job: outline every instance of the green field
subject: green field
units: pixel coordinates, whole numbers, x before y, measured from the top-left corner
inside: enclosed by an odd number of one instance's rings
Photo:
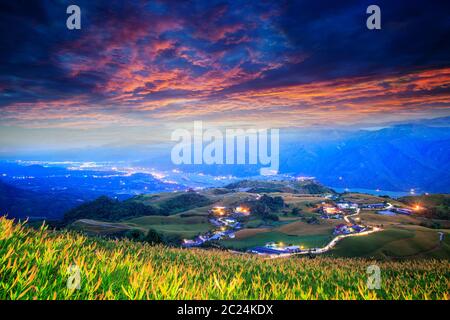
[[[82,231],[89,235],[106,236],[118,236],[126,231],[133,230],[141,230],[144,234],[150,229],[155,230],[164,235],[172,236],[174,235],[185,238],[192,238],[201,233],[206,232],[214,227],[209,223],[207,218],[203,216],[183,217],[179,215],[174,215],[172,216],[145,216],[131,219],[127,219],[120,222],[107,222],[85,219],[76,221],[70,225],[70,230]]]
[[[321,257],[315,259],[301,258],[267,260],[256,256],[211,250],[186,250],[155,246],[124,240],[105,240],[90,238],[74,233],[49,231],[44,228],[34,230],[0,217],[0,299],[179,299],[402,299],[448,299],[449,260],[415,260],[399,262]],[[382,274],[381,288],[376,290],[368,289],[366,268],[375,263],[380,267]],[[66,284],[72,274],[67,271],[75,264],[80,272],[80,289],[69,289]]]
[[[148,216],[131,219],[124,221],[125,225],[146,231],[153,229],[163,234],[172,235],[178,235],[185,238],[190,238],[194,237],[200,233],[204,233],[213,228],[212,226],[205,217],[181,217],[178,215],[174,216]]]
[[[306,248],[321,247],[331,240],[331,235],[324,235],[320,234],[316,235],[309,235],[305,236],[291,235],[276,231],[268,231],[270,232],[259,233],[247,238],[241,239],[234,239],[224,240],[220,241],[220,244],[227,248],[239,249],[241,250],[245,249],[249,249],[256,246],[263,246],[269,242],[281,243],[303,246]]]
[[[124,232],[130,230],[130,228],[127,224],[123,223],[112,223],[99,221],[88,219],[81,219],[83,220],[78,220],[74,222],[70,225],[70,230],[81,231],[89,235],[97,236],[98,235],[106,235],[104,236],[120,234]]]
[[[450,259],[450,232],[447,230],[438,230],[446,233],[443,243],[439,243],[439,236],[437,231],[417,226],[405,226],[403,227],[392,227],[377,233],[362,237],[347,238],[342,240],[330,254],[334,256],[345,257],[362,257],[382,259],[397,258],[437,258]]]

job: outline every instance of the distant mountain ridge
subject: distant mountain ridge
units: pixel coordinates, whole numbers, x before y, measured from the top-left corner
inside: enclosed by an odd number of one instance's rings
[[[335,193],[332,189],[328,188],[313,180],[299,181],[295,180],[287,181],[278,181],[270,180],[272,181],[249,180],[242,180],[225,186],[226,189],[232,189],[236,190],[243,189],[247,192],[253,193],[276,192],[292,193],[303,194],[314,194]]]
[[[408,192],[413,188],[416,192],[445,193],[450,193],[450,120],[446,126],[442,126],[449,118],[441,118],[409,124],[400,124],[375,130],[367,130],[349,131],[333,129],[310,130],[286,129],[280,131],[280,164],[279,173],[294,176],[312,176],[325,185],[338,188],[360,188],[365,189]],[[243,178],[259,175],[260,165],[181,165],[180,170],[187,172],[200,172],[213,175],[231,175]]]
[[[286,160],[281,162],[281,172],[289,172],[302,173],[315,176],[326,185],[337,187],[342,187],[407,191],[411,189],[418,189],[415,191],[440,192],[450,193],[450,130],[445,127],[433,127],[421,125],[400,125],[375,131],[359,131],[344,139],[327,143],[319,144],[290,145],[290,149],[284,149],[282,153]]]
[[[18,188],[0,181],[0,215],[7,215],[11,218],[16,218],[25,219],[29,217],[41,219],[58,219],[69,209],[80,204],[80,202],[75,195],[64,193],[41,193]]]
[[[302,130],[291,128],[280,130],[280,173],[295,176],[313,176],[324,185],[339,188],[358,188],[365,189],[409,192],[412,188],[417,193],[450,193],[450,116],[441,118],[416,120],[405,124],[395,124],[379,129],[353,131],[333,128],[316,130]],[[98,158],[108,158],[112,154],[117,154],[134,159],[137,166],[153,166],[158,169],[170,170],[174,168],[170,155],[171,145],[159,145],[154,148],[150,146],[135,145],[128,146],[97,148],[93,150],[79,150],[64,155],[64,159],[74,157],[78,159],[85,158],[90,161],[94,161]],[[183,165],[175,167],[185,173],[191,172],[209,174],[213,176],[232,175],[243,179],[259,175],[259,165]],[[154,191],[167,187],[156,180]]]

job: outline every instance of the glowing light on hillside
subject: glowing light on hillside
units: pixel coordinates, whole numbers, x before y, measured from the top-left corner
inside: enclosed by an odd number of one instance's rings
[[[237,213],[248,214],[250,213],[250,209],[246,207],[242,206],[239,206],[235,208],[235,212]]]
[[[166,177],[167,176],[161,173],[155,172],[154,172],[150,174],[152,175],[152,176],[157,179],[162,179]]]
[[[215,207],[212,209],[214,214],[221,216],[225,215],[225,209],[227,208],[223,207]]]

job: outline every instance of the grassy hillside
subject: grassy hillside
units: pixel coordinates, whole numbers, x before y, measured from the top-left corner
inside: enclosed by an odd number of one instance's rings
[[[145,195],[137,196],[129,200],[129,201],[141,203],[158,208],[162,215],[167,215],[174,214],[192,209],[199,207],[203,207],[212,204],[212,200],[206,196],[195,192],[175,193],[165,193],[154,195]]]
[[[133,235],[136,230],[145,235],[151,228],[170,240],[172,244],[180,244],[181,239],[192,239],[198,235],[217,228],[208,221],[208,210],[215,205],[222,205],[232,207],[243,204],[251,209],[253,215],[241,221],[243,228],[235,233],[235,239],[223,239],[217,243],[225,248],[244,251],[256,246],[262,246],[269,242],[282,242],[307,248],[324,246],[331,240],[334,228],[338,224],[342,224],[343,220],[325,220],[318,218],[317,209],[321,202],[330,200],[319,196],[277,192],[261,196],[247,192],[232,191],[228,193],[215,194],[214,189],[208,189],[193,193],[164,193],[134,197],[132,201],[137,207],[152,208],[157,212],[168,203],[174,200],[178,203],[182,203],[186,209],[192,205],[182,198],[198,200],[194,205],[203,205],[205,199],[209,204],[166,216],[158,215],[139,216],[134,214],[114,222],[87,218],[80,219],[67,226],[71,229],[82,231],[88,235],[118,237]],[[448,220],[427,219],[422,214],[386,216],[371,210],[361,210],[360,221],[364,224],[381,226],[387,230],[374,235],[343,240],[330,254],[341,257],[359,257],[383,259],[402,258],[414,259],[423,257],[450,258],[450,247],[445,245],[446,237],[444,243],[438,247],[439,231],[449,227]],[[385,198],[357,193],[345,193],[344,199],[361,203],[373,203],[385,201]],[[389,202],[398,206],[408,206],[389,198]],[[277,216],[275,220],[264,218],[267,213]],[[283,199],[284,204],[278,203],[276,199]],[[125,202],[116,202],[121,208]]]
[[[156,195],[142,195],[134,197],[124,201],[119,201],[103,196],[93,201],[85,203],[67,212],[64,216],[64,222],[69,223],[81,219],[96,219],[108,221],[116,221],[127,218],[143,216],[164,215],[170,215],[189,210],[194,208],[206,206],[212,204],[212,201],[206,196],[192,192],[184,193],[164,193]]]
[[[265,223],[261,226],[254,228],[245,228],[237,232],[235,239],[220,240],[220,244],[227,248],[240,250],[247,249],[257,246],[263,246],[269,242],[281,242],[294,245],[302,246],[306,248],[321,247],[327,244],[332,238],[333,227],[340,222],[336,221],[323,221],[319,224],[309,224],[294,218],[291,220],[285,220],[275,223],[271,226]]]
[[[366,285],[367,277],[366,270],[374,261],[359,259],[305,258],[265,260],[259,257],[212,251],[172,249],[127,241],[107,241],[64,232],[51,232],[43,228],[35,230],[0,217],[0,299],[448,299],[448,288],[449,266],[448,261],[438,261],[376,262],[382,273],[381,290],[369,290]],[[68,289],[66,285],[69,278],[68,269],[73,263],[79,267],[81,276],[80,290]]]
[[[450,220],[450,194],[429,194],[431,195],[409,196],[403,197],[398,200],[412,207],[419,206],[423,208],[419,212],[423,215],[432,218]]]
[[[397,259],[428,258],[435,258],[450,259],[450,232],[447,230],[433,230],[419,226],[408,225],[403,226],[389,227],[384,231],[363,237],[346,238],[342,240],[330,254],[334,256],[345,257],[361,257],[381,259],[389,259],[393,258]],[[438,231],[445,234],[444,240],[440,243]]]
[[[111,199],[105,196],[102,196],[93,201],[85,203],[65,213],[64,220],[66,223],[70,223],[79,219],[98,219],[108,221],[117,221],[129,217],[133,217],[147,215],[155,215],[160,213],[160,211],[154,207],[145,205],[141,203],[128,200],[122,202],[117,200]]]
[[[317,182],[312,180],[302,181],[290,181],[292,180],[284,181],[274,180],[270,181],[252,180],[243,180],[228,185],[224,188],[231,189],[246,189],[247,192],[256,193],[271,193],[278,192],[300,194],[315,194],[334,193],[334,191],[322,185]]]
[[[415,206],[413,205],[420,204],[421,206],[428,207],[432,207],[442,205],[444,205],[448,207],[450,206],[450,194],[431,194],[427,195],[409,196],[402,197],[398,200],[405,203],[410,206]]]
[[[324,193],[334,192],[314,181],[271,181],[243,180],[221,189],[208,189],[195,192],[169,192],[154,194],[148,194],[136,196],[124,201],[119,201],[105,197],[101,197],[93,201],[85,203],[67,212],[64,217],[64,221],[68,226],[78,220],[83,219],[112,222],[125,222],[129,219],[147,216],[171,216],[178,215],[183,218],[187,217],[200,216],[206,217],[213,206],[226,206],[231,208],[242,205],[249,207],[256,218],[270,218],[269,215],[289,214],[294,206],[302,213],[310,213],[315,210],[317,204],[328,199],[320,196]],[[136,224],[139,229],[150,227],[158,228],[159,223],[140,223],[140,219]],[[187,228],[193,231],[188,234],[183,234],[180,236],[196,235],[194,228]],[[270,194],[259,195],[255,193],[257,188],[261,194],[263,189]],[[201,225],[197,233],[203,232],[205,228]],[[180,226],[189,220],[180,220]],[[83,224],[78,222],[78,227],[82,229]],[[239,189],[249,189],[244,191]]]
[[[116,223],[100,221],[88,219],[81,219],[74,222],[68,226],[69,230],[81,231],[88,235],[92,235],[94,236],[98,235],[107,236],[115,236],[119,237],[124,235],[126,231],[133,229],[124,223]]]
[[[249,249],[256,246],[264,246],[266,243],[271,242],[281,243],[304,246],[308,248],[325,246],[331,239],[331,234],[300,235],[290,235],[282,232],[276,231],[267,231],[265,232],[257,233],[247,237],[238,239],[224,240],[220,241],[220,244],[226,248],[242,250],[245,249]]]
[[[142,229],[145,233],[149,229],[153,229],[163,234],[174,235],[178,235],[184,238],[192,238],[200,233],[204,233],[212,228],[206,217],[200,217],[196,216],[183,218],[178,215],[168,216],[169,217],[161,216],[148,216],[136,218],[125,221],[128,226]]]
[[[388,202],[396,206],[401,207],[406,207],[403,203],[391,198],[385,198],[381,196],[376,196],[368,194],[360,193],[355,193],[347,192],[342,194],[342,200],[357,203],[361,205],[363,204]]]

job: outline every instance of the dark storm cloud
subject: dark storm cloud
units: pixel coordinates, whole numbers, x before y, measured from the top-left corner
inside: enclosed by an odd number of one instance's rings
[[[313,109],[316,100],[323,104],[316,107],[328,110],[352,109],[347,105],[370,101],[369,93],[383,89],[390,92],[385,102],[409,106],[414,103],[448,106],[448,68],[450,64],[450,21],[448,17],[450,2],[446,1],[272,1],[67,1],[3,1],[0,8],[0,61],[0,108],[12,106],[8,116],[14,113],[14,106],[48,102],[49,106],[79,105],[99,107],[116,112],[122,107],[127,113],[132,108],[154,111],[160,106],[169,108],[171,103],[182,103],[171,108],[189,114],[189,109],[183,111],[184,102],[193,110],[226,109],[239,113],[233,102],[240,101],[243,114],[253,109],[255,104],[264,105],[268,111],[289,107]],[[66,7],[75,3],[82,8],[82,29],[74,31],[66,29]],[[374,3],[381,7],[382,30],[367,30],[366,25],[366,7]],[[320,93],[325,89],[345,105],[332,105],[332,98],[324,99]],[[362,88],[346,97],[340,97],[342,91],[350,90],[352,86]],[[376,96],[377,106],[381,108],[383,96]],[[432,102],[427,95],[434,95],[441,100]],[[314,84],[310,87],[296,88],[305,84]],[[268,99],[267,90],[275,90]],[[342,90],[334,89],[344,82]],[[396,92],[396,86],[401,86],[402,92]],[[401,85],[402,79],[409,82]]]
[[[237,91],[249,88],[279,86],[346,77],[393,72],[406,72],[419,69],[445,67],[450,65],[450,22],[447,15],[450,10],[450,1],[410,1],[406,2],[396,1],[319,1],[288,1],[282,8],[282,13],[273,20],[283,34],[286,35],[297,56],[305,55],[305,59],[298,63],[286,64],[279,68],[265,72],[262,77],[227,90]],[[381,7],[382,19],[382,30],[371,31],[366,28],[366,7],[375,3]]]

